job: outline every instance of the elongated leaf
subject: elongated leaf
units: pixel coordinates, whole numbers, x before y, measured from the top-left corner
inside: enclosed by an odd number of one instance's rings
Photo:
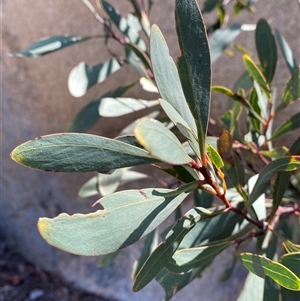
[[[98,176],[94,176],[85,183],[83,184],[78,193],[78,194],[81,198],[85,198],[96,195],[99,195],[98,182]]]
[[[174,107],[189,126],[189,127],[196,135],[197,131],[195,121],[189,107],[186,102],[185,97],[181,85],[178,72],[175,64],[173,60],[169,54],[169,49],[163,36],[159,28],[154,24],[151,29],[150,48],[153,71],[158,89],[160,94],[162,98],[170,103]]]
[[[276,109],[276,113],[277,113],[283,109],[288,105],[293,102],[300,99],[300,65],[294,72],[290,78],[289,79],[285,87],[282,97],[282,102]]]
[[[276,212],[281,203],[283,197],[289,185],[290,181],[291,174],[290,172],[286,172],[282,171],[277,174],[274,185],[273,200],[273,204],[272,211],[269,217],[269,223],[271,223],[276,214]]]
[[[249,253],[242,253],[240,256],[243,264],[247,269],[259,277],[264,278],[267,276],[271,278],[280,285],[291,290],[300,291],[300,279],[290,270],[283,265],[277,262],[271,260],[263,256]]]
[[[135,279],[138,272],[141,268],[147,259],[157,246],[158,242],[158,228],[156,228],[156,229],[147,235],[144,245],[141,255],[139,259],[135,261],[133,268],[132,275],[132,279]]]
[[[199,245],[204,242],[208,243],[215,242],[226,238],[232,235],[234,228],[243,220],[242,217],[232,212],[229,212],[225,214],[222,214],[222,211],[218,211],[214,212],[215,217],[202,221],[196,224],[194,228],[187,234],[180,245],[179,249],[188,249]]]
[[[300,113],[297,113],[297,114],[293,116],[287,120],[282,123],[274,132],[270,140],[273,140],[283,135],[300,127]]]
[[[98,183],[99,191],[102,196],[105,196],[115,192],[120,184],[121,180],[122,174],[123,173],[121,169],[117,169],[116,171],[111,174],[98,174]]]
[[[257,103],[260,109],[260,115],[263,120],[267,120],[267,119],[269,115],[269,102],[268,97],[264,94],[266,93],[262,93],[261,87],[255,80],[254,82],[254,88],[256,92],[257,99]],[[253,116],[256,117],[256,115]]]
[[[127,61],[142,77],[149,78],[149,72],[143,62],[135,52],[133,51],[126,45],[125,48],[125,52]]]
[[[165,265],[169,258],[174,254],[178,247],[184,237],[197,222],[203,217],[210,216],[210,212],[205,209],[198,210],[196,208],[189,211],[175,224],[167,235],[165,239],[153,252],[142,267],[136,276],[133,288],[134,291],[139,291],[149,283],[160,271]]]
[[[277,56],[277,50],[276,45],[275,38],[267,21],[263,19],[260,19],[256,26],[255,37],[256,47],[261,66],[265,77],[268,83],[271,83],[276,70]]]
[[[299,278],[300,278],[300,252],[292,252],[294,253],[289,253],[282,256],[280,260],[281,263],[289,269]],[[299,290],[300,292],[300,289]]]
[[[294,142],[290,148],[290,153],[293,155],[300,155],[300,135]]]
[[[34,140],[29,141],[19,146],[12,151],[11,156],[16,162],[31,168],[38,169],[46,171],[67,172],[104,171],[124,167],[153,163],[158,160],[153,159],[145,150],[117,140],[87,134],[65,133],[61,134],[56,134],[40,137]]]
[[[154,93],[158,93],[158,92],[156,85],[152,82],[154,81],[149,80],[148,78],[142,77],[141,76],[140,81],[139,79],[140,84],[145,91]]]
[[[220,93],[228,96],[237,101],[246,107],[246,108],[251,109],[251,104],[242,96],[225,87],[219,86],[212,86],[212,91]]]
[[[121,97],[125,92],[136,84],[136,82],[132,83],[124,86],[122,86],[113,91],[106,93],[99,98],[92,101],[79,112],[69,126],[68,129],[69,132],[87,132],[100,118],[98,111],[99,106],[103,97]]]
[[[196,1],[185,1],[177,0],[176,3],[175,13],[176,21],[176,28],[181,54],[177,62],[181,82],[185,96],[196,122],[199,143],[200,153],[203,159],[205,155],[205,145],[210,107],[211,70],[210,54],[206,30],[200,10]],[[185,119],[187,123],[189,121]]]
[[[292,156],[290,157],[280,158],[271,162],[266,166],[263,169],[260,173],[255,185],[249,197],[249,201],[246,205],[247,209],[248,208],[258,199],[260,195],[264,193],[269,186],[271,177],[276,173],[282,171],[291,171],[295,170],[300,167],[300,156]]]
[[[89,66],[84,62],[79,63],[76,67],[73,68],[69,75],[68,80],[68,85],[69,91],[73,97],[80,97],[85,95],[86,91],[98,83],[102,82],[110,75],[120,69],[122,65],[115,59],[109,59],[107,62],[93,66]]]
[[[156,119],[159,116],[160,112],[159,110],[151,112],[151,113],[144,116],[135,120],[124,128],[122,130],[120,133],[120,135],[132,135],[134,134],[134,130],[137,124],[144,118]]]
[[[264,150],[260,151],[260,155],[261,154],[264,156],[271,158],[272,160],[277,159],[281,157],[284,157],[289,151],[289,149],[287,147],[283,146],[279,147],[276,147],[270,150]]]
[[[209,41],[211,57],[212,64],[213,63],[221,56],[224,51],[235,38],[240,34],[241,30],[241,24],[234,24],[232,25],[227,27],[223,29],[218,29],[210,36]]]
[[[142,146],[155,158],[172,165],[178,165],[187,164],[191,162],[192,160],[186,153],[177,137],[161,123],[156,120],[150,119],[144,119],[139,122],[134,131],[137,139]]]
[[[226,165],[224,169],[225,172],[230,181],[234,187],[242,187],[246,184],[245,177],[244,167],[242,162],[238,155],[235,153],[233,153],[233,158],[232,165]]]
[[[199,189],[195,189],[193,193],[195,207],[196,206],[198,207],[211,208],[213,204],[214,197],[213,195],[209,193],[204,190]]]
[[[294,244],[290,241],[288,240],[284,242],[283,241],[283,246],[286,252],[290,253],[299,252],[300,252],[300,245]]]
[[[217,141],[217,148],[220,155],[224,163],[232,166],[234,165],[232,145],[233,145],[233,138],[228,131],[224,130],[221,135]]]
[[[129,49],[129,50],[134,52],[137,57],[141,60],[144,65],[145,68],[151,71],[152,70],[151,65],[150,59],[149,58],[146,54],[146,53],[140,50],[135,44],[130,43],[125,46],[125,47]]]
[[[120,251],[121,250],[116,250],[118,251],[112,252],[112,253],[101,256],[101,257],[97,264],[97,267],[103,267],[108,265],[112,263],[116,258],[119,255]]]
[[[76,36],[51,36],[53,37],[48,37],[38,41],[34,43],[24,50],[22,51],[12,52],[11,55],[21,57],[30,57],[35,58],[54,52],[81,42],[86,41],[93,38],[97,38],[97,36],[88,36],[84,37]]]
[[[171,260],[168,261],[165,267],[168,270],[172,273],[178,274],[187,273],[191,271],[195,268],[206,267],[210,263],[211,263],[214,258],[233,243],[233,242],[226,241],[226,242],[212,244],[210,245],[198,247],[187,249],[183,249],[176,251]]]
[[[150,101],[138,99],[121,97],[115,98],[109,97],[105,97],[104,99],[103,97],[99,106],[99,115],[105,117],[116,117],[128,114],[133,112],[142,110],[151,107],[155,106],[159,104],[158,100],[154,100]]]
[[[129,41],[139,46],[139,48],[143,50],[144,51],[146,50],[146,46],[144,42],[141,37],[140,37],[138,32],[125,18],[121,16],[117,10],[109,3],[103,0],[102,1],[102,5],[106,13],[107,13],[111,20],[117,27],[121,33],[128,37]]]
[[[165,269],[162,269],[158,275],[156,277],[157,282],[162,286],[165,292],[165,297],[163,301],[169,301],[176,293],[187,285],[197,277],[199,276],[199,273],[201,273],[201,269],[195,269],[191,272],[183,275],[179,275],[173,274],[169,272]]]
[[[288,67],[289,67],[291,74],[293,74],[296,70],[298,67],[295,57],[294,57],[291,49],[284,37],[281,34],[278,29],[275,29],[275,34],[280,47],[282,53]]]
[[[245,65],[249,73],[253,79],[254,80],[257,82],[266,95],[269,100],[271,98],[271,94],[269,86],[265,78],[261,72],[256,65],[248,55],[244,55],[243,58]]]
[[[169,168],[163,168],[162,170],[164,171],[175,178],[184,183],[189,183],[199,179],[199,177],[195,170],[186,166],[175,165]]]
[[[259,300],[263,300],[264,290],[264,286],[265,280],[257,276],[250,272],[247,276],[244,284],[237,300],[238,301],[248,301]]]
[[[221,4],[222,0],[205,0],[203,10],[202,8],[203,13],[210,12],[219,4]]]
[[[132,244],[155,229],[164,220],[170,215],[185,198],[189,193],[193,189],[198,185],[194,182],[181,187],[176,190],[164,189],[155,189],[131,190],[114,193],[99,200],[104,209],[88,214],[76,214],[71,216],[64,213],[53,219],[45,218],[40,218],[38,222],[38,228],[43,238],[50,244],[58,248],[68,252],[81,255],[92,256],[100,255],[110,253]]]
[[[168,102],[162,99],[159,100],[161,106],[167,115],[174,124],[185,138],[189,139],[189,143],[195,155],[196,154],[200,159],[201,155],[200,157],[199,143],[197,142],[197,138],[194,133],[190,130],[188,125],[186,122],[180,115],[172,105]]]
[[[218,170],[224,166],[224,163],[221,157],[218,152],[214,149],[212,145],[208,145],[207,147],[207,151],[211,160],[213,164],[216,168]]]
[[[120,185],[121,184],[122,185],[126,183],[133,182],[131,181],[136,181],[147,178],[149,176],[143,173],[131,170],[125,169],[122,174],[121,181]]]

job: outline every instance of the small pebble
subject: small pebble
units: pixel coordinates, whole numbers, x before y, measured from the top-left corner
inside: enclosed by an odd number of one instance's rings
[[[29,299],[31,300],[35,300],[43,295],[44,295],[44,291],[40,289],[35,289],[31,291],[29,295]]]

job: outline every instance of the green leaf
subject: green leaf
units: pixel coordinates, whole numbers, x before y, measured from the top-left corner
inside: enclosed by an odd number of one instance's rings
[[[273,279],[277,283],[282,286],[291,290],[300,291],[300,279],[290,270],[283,265],[277,262],[271,260],[263,256],[249,253],[242,253],[240,256],[243,264],[246,268],[254,274],[264,279],[266,275],[267,276]]]
[[[141,60],[145,68],[151,71],[152,70],[151,65],[150,59],[149,58],[146,54],[146,53],[140,50],[135,44],[129,43],[130,44],[126,44],[125,48],[126,48],[131,51],[133,51],[137,57]]]
[[[197,139],[194,132],[192,132],[189,128],[189,126],[172,105],[168,102],[162,99],[159,99],[160,104],[166,114],[178,129],[185,138],[189,139],[189,143],[195,154],[200,158],[200,152]]]
[[[69,91],[73,97],[82,97],[87,91],[89,89],[95,85],[104,81],[107,77],[121,68],[121,63],[115,59],[111,58],[107,62],[93,66],[89,66],[84,62],[79,63],[77,66],[72,69],[69,75],[68,80],[68,85]]]
[[[35,58],[54,52],[62,49],[66,47],[71,46],[77,43],[83,42],[93,38],[97,38],[97,36],[88,36],[84,37],[76,36],[51,36],[53,37],[48,37],[38,41],[34,43],[24,50],[10,53],[11,55],[21,57],[30,57]]]
[[[296,71],[298,67],[295,57],[294,57],[291,49],[287,42],[281,34],[278,29],[275,29],[275,34],[279,45],[284,58],[287,65],[290,70],[291,74],[292,74]]]
[[[88,134],[66,133],[43,136],[22,144],[13,150],[11,154],[12,159],[18,163],[31,168],[47,171],[64,172],[69,172],[104,171],[117,168],[133,166],[152,163],[158,161],[153,158],[144,150],[138,147],[116,140]]]
[[[61,214],[55,218],[51,219],[47,218],[40,218],[38,222],[38,228],[42,236],[49,244],[67,252],[80,255],[93,256],[110,253],[132,244],[152,231],[166,219],[198,184],[197,181],[183,186],[175,190],[150,188],[149,189],[121,191],[102,198],[98,201],[105,209],[87,214],[76,214],[71,216],[65,213]]]
[[[130,170],[127,168],[123,170],[121,180],[120,185],[134,181],[136,181],[144,179],[148,177],[148,175],[136,171]]]
[[[98,174],[98,183],[99,191],[102,196],[105,196],[115,192],[118,188],[120,184],[121,180],[122,174],[123,173],[121,169],[118,169],[111,174]]]
[[[140,258],[137,260],[135,262],[133,266],[132,277],[132,279],[135,279],[138,272],[141,268],[147,259],[155,249],[157,247],[158,241],[158,228],[155,229],[155,230],[148,234],[145,240],[144,245]]]
[[[99,195],[98,180],[98,176],[94,176],[81,186],[80,190],[79,190],[78,194],[81,198],[85,198],[96,195]]]
[[[265,280],[257,276],[252,273],[248,273],[244,284],[237,300],[238,301],[246,301],[263,300],[264,290],[264,286]]]
[[[205,145],[210,107],[211,72],[210,53],[206,31],[202,16],[197,3],[195,0],[189,1],[176,0],[175,14],[176,20],[176,28],[181,54],[177,63],[181,82],[186,100],[195,119],[196,123],[199,142],[200,153],[203,159],[205,156]],[[188,118],[184,120],[188,123]]]
[[[283,135],[300,127],[300,113],[297,113],[297,114],[284,121],[273,133],[272,138],[271,136],[270,140],[278,139],[277,138]]]
[[[272,98],[271,97],[271,94],[269,86],[265,78],[261,72],[256,65],[248,55],[244,55],[243,58],[246,68],[253,79],[254,80],[256,81],[264,92],[268,99]]]
[[[110,97],[103,97],[99,106],[99,115],[105,117],[116,117],[128,114],[134,112],[138,111],[155,106],[159,104],[158,100],[152,100],[152,101],[130,98],[120,97],[116,98]]]
[[[249,201],[246,205],[247,209],[248,208],[258,199],[261,194],[265,193],[266,189],[269,187],[271,178],[275,173],[282,171],[291,171],[295,170],[300,167],[300,156],[292,156],[288,157],[280,158],[271,162],[266,166],[264,167],[260,173],[255,185],[249,197]]]
[[[172,105],[186,122],[191,130],[195,133],[197,133],[195,121],[191,112],[186,102],[184,94],[181,85],[177,69],[175,64],[172,58],[169,54],[169,49],[163,36],[159,28],[154,24],[151,29],[150,45],[151,59],[152,63],[153,71],[158,89],[161,97]]]
[[[157,282],[162,286],[165,292],[165,297],[163,301],[167,301],[171,299],[176,293],[187,285],[197,277],[198,277],[201,270],[199,269],[195,269],[190,273],[185,274],[183,275],[179,275],[173,274],[169,272],[165,269],[162,269],[158,275],[156,277]]]
[[[179,180],[184,183],[189,183],[199,179],[197,174],[194,169],[192,169],[186,166],[175,165],[168,168],[162,168],[162,170],[171,175],[175,178]]]
[[[281,157],[287,156],[285,155],[288,154],[289,150],[288,148],[284,146],[279,146],[281,147],[276,147],[270,150],[261,150],[260,153],[262,155],[268,157],[273,160],[275,160]]]
[[[129,41],[137,45],[140,49],[144,51],[146,50],[146,46],[144,42],[141,37],[140,37],[138,32],[134,27],[130,26],[131,24],[125,19],[127,18],[122,17],[119,13],[112,5],[107,2],[103,0],[102,1],[102,5],[105,11],[108,15],[109,16],[111,21],[116,25],[119,31],[127,37],[128,37]]]
[[[137,275],[133,287],[133,291],[139,291],[149,283],[160,271],[165,265],[169,258],[174,254],[185,235],[190,231],[199,220],[203,218],[205,219],[207,215],[210,216],[210,212],[208,210],[201,208],[194,208],[187,212],[183,217],[178,220],[169,232],[166,237],[164,241],[158,245],[158,246],[148,258]]]
[[[126,45],[125,47],[125,51],[127,62],[143,77],[149,78],[149,72],[143,62],[137,54],[133,51]]]
[[[191,272],[193,268],[198,268],[202,267],[203,269],[214,260],[215,257],[228,247],[235,242],[226,241],[225,242],[219,243],[198,247],[187,249],[183,249],[176,251],[171,260],[168,261],[165,267],[168,270],[172,273],[179,274]]]
[[[224,167],[224,163],[221,157],[218,152],[214,149],[212,145],[208,145],[207,148],[208,155],[216,169],[219,170],[223,167]]]
[[[300,278],[300,253],[299,251],[297,252],[289,253],[282,256],[280,260],[281,263],[289,269],[299,278]],[[300,292],[300,289],[299,290]]]
[[[203,10],[202,8],[203,13],[207,13],[212,11],[217,5],[221,4],[222,0],[205,0]]]
[[[69,132],[87,132],[100,118],[98,111],[99,106],[101,103],[102,98],[107,97],[121,97],[125,92],[136,84],[136,82],[132,83],[124,86],[122,86],[113,91],[106,93],[99,98],[92,101],[79,112],[69,126],[68,129]]]
[[[300,245],[295,244],[288,240],[287,239],[284,243],[283,241],[283,246],[286,252],[291,253],[296,252],[300,252]]]
[[[300,156],[300,135],[294,142],[290,148],[290,153],[293,155],[297,155],[299,154]]]
[[[251,104],[242,96],[225,87],[221,86],[212,86],[211,90],[215,92],[217,92],[228,96],[237,101],[247,108],[250,109],[251,109]]]
[[[197,189],[193,191],[194,203],[196,207],[201,207],[208,208],[212,207],[213,203],[214,197],[213,195],[209,193],[204,190],[198,189]]]
[[[242,161],[239,156],[235,153],[233,153],[233,158],[232,165],[227,164],[224,169],[225,172],[227,177],[228,177],[233,186],[237,188],[237,187],[241,187],[245,186],[246,183],[245,178],[245,172],[244,167]]]
[[[276,70],[277,56],[277,50],[276,45],[275,38],[267,21],[263,19],[260,19],[257,24],[255,33],[255,37],[256,47],[263,73],[268,83],[271,83]]]
[[[113,252],[112,253],[101,256],[101,257],[97,264],[97,267],[102,267],[107,266],[113,262],[119,254],[120,252],[120,250]]]
[[[211,57],[212,64],[213,63],[221,56],[224,51],[236,37],[240,34],[241,30],[241,24],[234,24],[232,25],[227,27],[223,29],[218,29],[210,36],[209,41]]]
[[[154,81],[147,79],[149,78],[141,77],[139,81],[139,82],[143,89],[144,90],[148,92],[154,93],[158,93],[158,91],[156,85],[152,82]]]
[[[196,224],[194,228],[187,234],[180,245],[179,249],[186,249],[198,246],[203,242],[208,243],[216,242],[219,240],[225,239],[231,236],[236,226],[242,222],[243,218],[240,216],[230,211],[224,214],[220,211],[216,210],[213,214],[213,218],[202,221]]]
[[[156,120],[146,118],[140,121],[136,127],[134,131],[136,137],[139,143],[150,153],[152,157],[156,158],[163,162],[168,163],[172,165],[178,165],[189,164],[192,160],[186,153],[177,137],[161,123]]]
[[[276,113],[277,113],[293,102],[300,99],[300,65],[294,72],[292,75],[289,79],[285,87],[282,97],[282,102],[276,109]]]

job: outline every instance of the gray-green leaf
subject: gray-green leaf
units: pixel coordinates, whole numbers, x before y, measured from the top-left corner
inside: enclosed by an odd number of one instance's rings
[[[178,69],[183,90],[190,109],[195,119],[196,123],[199,142],[200,153],[203,158],[205,155],[205,145],[210,107],[211,72],[211,66],[210,53],[205,25],[200,11],[196,1],[195,0],[187,1],[176,0],[175,14],[176,20],[176,29],[181,51],[181,55],[178,59]],[[187,123],[189,120],[185,119]]]
[[[156,162],[157,160],[153,158],[144,150],[138,147],[116,140],[88,134],[66,133],[43,136],[22,144],[13,150],[11,154],[12,159],[21,164],[31,168],[47,171],[66,172],[104,171],[117,168],[133,166]]]
[[[115,59],[109,59],[107,62],[93,66],[89,66],[84,62],[79,63],[76,67],[73,68],[69,75],[68,81],[68,85],[69,91],[73,97],[80,97],[84,95],[87,91],[89,89],[93,86],[104,81],[107,77],[121,68],[120,62]]]
[[[136,137],[139,143],[150,153],[152,157],[159,159],[161,161],[168,163],[172,165],[180,165],[192,163],[192,159],[186,153],[177,137],[161,123],[156,120],[146,118],[140,121],[136,127],[134,131]]]
[[[197,186],[197,181],[183,186],[175,190],[154,188],[139,190],[131,190],[118,192],[102,198],[98,201],[105,209],[87,214],[76,214],[71,216],[65,213],[61,214],[55,218],[51,219],[47,218],[40,218],[38,222],[38,229],[45,240],[50,244],[65,251],[75,254],[90,256],[100,255],[110,253],[132,244],[155,229],[160,224],[169,216],[193,189]]]

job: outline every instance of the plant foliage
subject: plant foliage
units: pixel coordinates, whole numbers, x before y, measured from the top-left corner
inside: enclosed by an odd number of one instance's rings
[[[255,40],[259,62],[255,61],[249,54],[244,54],[243,59],[246,71],[232,89],[220,86],[211,87],[211,64],[241,31],[241,24],[236,24],[231,28],[221,28],[226,16],[224,1],[205,1],[203,12],[217,9],[218,19],[216,24],[206,27],[196,0],[176,0],[175,14],[177,35],[181,52],[176,65],[169,53],[169,49],[162,33],[157,25],[150,26],[148,16],[153,1],[148,1],[147,9],[135,1],[131,1],[135,11],[125,19],[109,2],[101,1],[106,17],[101,17],[90,2],[82,0],[104,28],[106,45],[113,57],[105,62],[92,67],[82,62],[70,72],[69,88],[72,95],[79,98],[90,88],[121,68],[125,64],[129,64],[140,73],[142,87],[148,91],[157,91],[159,95],[156,100],[149,101],[123,97],[124,93],[137,83],[122,86],[94,100],[79,112],[69,127],[69,131],[86,132],[103,116],[120,116],[154,106],[161,108],[133,122],[115,139],[81,133],[61,133],[39,137],[15,148],[11,155],[12,159],[25,166],[39,170],[61,172],[98,172],[80,190],[80,196],[85,197],[99,194],[103,196],[95,204],[104,207],[91,213],[70,215],[63,213],[54,218],[39,218],[38,228],[42,236],[49,244],[70,253],[89,256],[104,255],[98,266],[110,263],[121,249],[147,236],[141,256],[133,267],[133,291],[139,291],[155,278],[165,290],[167,300],[201,274],[221,252],[235,245],[236,256],[250,272],[238,300],[243,301],[252,296],[253,285],[257,286],[256,300],[270,300],[276,288],[272,281],[280,285],[280,294],[285,297],[288,291],[300,291],[299,264],[300,248],[297,242],[291,243],[296,228],[291,227],[292,235],[284,232],[282,224],[291,225],[290,217],[299,215],[300,179],[300,137],[291,145],[272,147],[278,137],[300,128],[298,112],[273,130],[271,125],[282,110],[300,98],[299,68],[287,42],[277,29],[274,35],[267,21],[261,18],[256,27]],[[122,183],[146,178],[145,174],[134,171],[130,168],[150,163],[175,181],[166,188],[148,188],[115,192]],[[23,51],[12,53],[19,56],[37,57],[95,37],[64,37],[58,36],[38,41]],[[211,91],[225,95],[233,100],[230,107],[219,120],[224,132],[218,137],[210,137],[207,132],[211,102]],[[278,51],[277,43],[282,52],[291,75],[277,104],[272,82],[276,70]],[[161,242],[157,243],[159,227],[174,211],[176,219],[173,226],[161,232]],[[109,46],[112,38],[124,47],[124,57],[116,56]],[[190,195],[194,195],[195,206],[182,215],[181,204]],[[236,1],[234,8],[236,14],[242,9],[252,10],[251,1]],[[276,239],[282,240],[285,254],[277,260]],[[244,243],[249,240],[257,241],[257,253],[250,253]],[[150,36],[150,53],[144,40]],[[241,121],[244,121],[246,130],[241,131]],[[162,110],[168,118],[162,117]]]

